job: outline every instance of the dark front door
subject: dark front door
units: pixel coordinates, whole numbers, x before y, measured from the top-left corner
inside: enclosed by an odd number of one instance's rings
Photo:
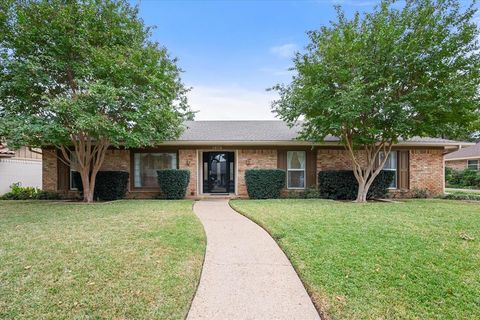
[[[203,152],[203,193],[231,193],[235,192],[234,181],[234,152]]]

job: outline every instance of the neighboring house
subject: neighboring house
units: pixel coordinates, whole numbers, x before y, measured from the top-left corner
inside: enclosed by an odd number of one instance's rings
[[[453,169],[460,170],[469,169],[476,170],[480,170],[480,143],[475,144],[475,145],[459,149],[460,150],[445,155],[445,166]]]
[[[0,194],[7,193],[10,189],[10,185],[18,182],[23,186],[29,186],[41,188],[42,186],[42,155],[40,154],[41,150],[37,150],[33,152],[26,147],[23,147],[17,150],[11,150],[5,146],[0,144]]]
[[[345,149],[336,137],[327,137],[325,142],[318,144],[297,140],[298,128],[289,128],[283,121],[191,121],[186,123],[186,130],[178,140],[165,142],[151,148],[133,149],[113,149],[109,150],[101,170],[115,170],[126,171],[130,173],[128,196],[132,198],[146,198],[158,195],[157,170],[165,168],[189,169],[191,173],[187,197],[199,197],[215,194],[226,194],[243,197],[247,196],[245,181],[245,170],[257,168],[280,168],[286,171],[287,182],[285,190],[301,190],[317,184],[318,172],[324,170],[352,170],[351,162]],[[416,138],[395,145],[384,169],[397,172],[391,187],[392,192],[426,189],[432,194],[444,193],[444,169],[443,154],[450,149],[457,149],[461,143],[450,140],[429,138]],[[56,149],[43,149],[43,189],[68,193],[76,189],[72,179],[72,173],[76,168],[67,166],[55,157]]]

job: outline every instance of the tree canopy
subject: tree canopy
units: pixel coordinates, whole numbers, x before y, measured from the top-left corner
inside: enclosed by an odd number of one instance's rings
[[[92,172],[94,164],[103,161],[102,153],[110,146],[135,147],[146,146],[177,137],[181,133],[183,120],[192,115],[188,108],[186,97],[187,90],[180,78],[181,71],[177,65],[177,61],[169,56],[166,48],[150,40],[151,28],[146,27],[138,15],[138,9],[129,5],[126,0],[47,0],[3,1],[0,16],[0,129],[10,146],[56,146],[66,156],[67,148],[73,148],[86,170]]]
[[[400,140],[415,137],[461,136],[477,130],[479,107],[478,91],[480,66],[478,39],[478,28],[473,19],[476,11],[472,5],[463,10],[458,0],[408,0],[403,2],[384,0],[370,13],[357,13],[350,19],[346,17],[341,8],[337,7],[337,20],[330,25],[307,33],[310,41],[304,53],[297,53],[293,61],[296,73],[290,84],[274,86],[281,98],[273,103],[274,111],[291,125],[301,120],[302,138],[318,142],[322,141],[328,134],[339,137],[350,152],[354,165],[354,171],[360,184],[368,184],[378,173],[374,164],[380,152],[388,153],[392,145]],[[354,151],[359,149],[367,154],[367,165],[360,163],[358,156]]]

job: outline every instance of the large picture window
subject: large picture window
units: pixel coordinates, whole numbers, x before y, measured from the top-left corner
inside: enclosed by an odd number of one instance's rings
[[[305,184],[306,152],[304,151],[287,151],[287,189],[305,189]]]
[[[383,168],[383,170],[390,171],[394,171],[395,173],[394,178],[392,182],[389,187],[391,189],[396,189],[397,187],[398,173],[398,165],[397,152],[395,151],[391,151],[388,156]],[[384,153],[380,153],[379,160],[380,164],[382,162],[385,156],[385,154]]]
[[[177,168],[177,153],[134,153],[133,170],[134,188],[158,188],[157,175],[157,170],[164,169],[173,169]]]
[[[471,170],[478,170],[478,166],[479,162],[478,160],[468,160],[467,163],[467,168]]]

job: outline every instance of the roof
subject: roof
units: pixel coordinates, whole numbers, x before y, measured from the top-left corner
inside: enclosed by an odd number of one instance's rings
[[[462,148],[459,150],[445,155],[445,160],[459,160],[473,158],[480,158],[480,143],[478,143],[474,145],[469,147]]]
[[[0,145],[0,157],[13,157],[15,154],[15,152],[9,149],[5,146],[1,144]]]
[[[278,120],[259,120],[247,121],[243,120],[241,121],[187,121],[185,124],[185,131],[174,143],[192,143],[196,144],[219,143],[228,143],[235,144],[246,143],[248,144],[255,143],[259,144],[264,143],[309,144],[312,142],[296,140],[299,134],[300,128],[300,124],[290,128],[284,121]],[[399,144],[412,145],[428,145],[445,146],[450,145],[458,147],[460,145],[470,145],[470,143],[456,141],[438,138],[425,138],[415,137],[406,141],[399,142]],[[327,136],[324,141],[325,144],[338,144],[340,140],[338,137],[331,136]]]

